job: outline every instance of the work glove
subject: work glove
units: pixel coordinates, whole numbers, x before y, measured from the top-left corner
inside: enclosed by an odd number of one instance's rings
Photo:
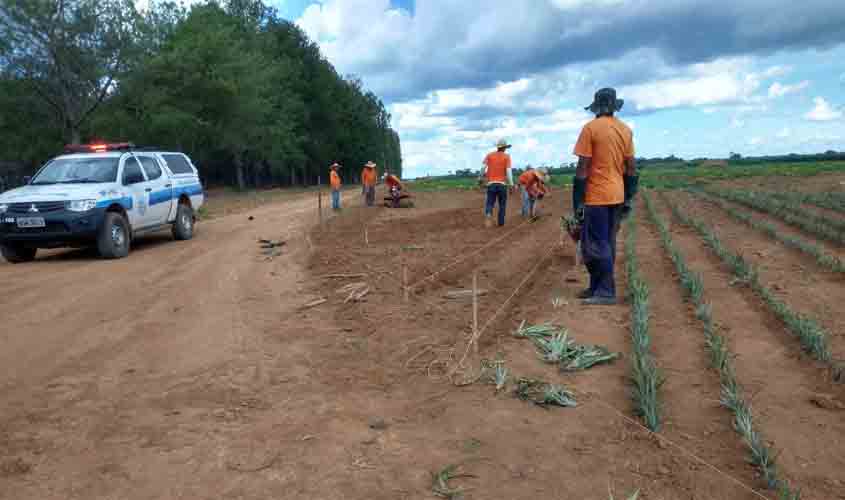
[[[573,213],[575,217],[580,223],[583,222],[584,216],[584,206],[586,190],[586,179],[575,176],[573,179]]]
[[[623,177],[624,183],[624,202],[621,211],[621,216],[623,220],[629,216],[633,210],[635,196],[638,191],[638,184],[639,176],[632,176],[626,175]]]

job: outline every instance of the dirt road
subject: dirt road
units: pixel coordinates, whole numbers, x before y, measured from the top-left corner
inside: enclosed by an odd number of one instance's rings
[[[180,426],[203,418],[225,422],[263,403],[249,399],[266,381],[260,367],[265,360],[261,342],[266,330],[302,302],[298,292],[303,279],[301,262],[307,247],[304,230],[316,221],[313,195],[303,195],[284,203],[201,223],[194,241],[174,242],[168,233],[141,241],[126,260],[101,261],[89,251],[58,251],[27,265],[0,264],[2,339],[0,366],[0,498],[176,498],[172,473],[192,476],[196,470],[174,468],[174,456],[184,456],[183,444],[168,439],[176,434],[193,443],[184,446],[214,447],[200,425],[182,433]],[[288,240],[284,258],[266,261],[255,242],[258,237]],[[158,455],[157,446],[165,441],[174,455]]]

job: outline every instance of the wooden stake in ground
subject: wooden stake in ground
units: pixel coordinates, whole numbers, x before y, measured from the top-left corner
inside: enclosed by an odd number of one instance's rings
[[[365,245],[369,246],[368,229],[366,225],[365,224],[364,227],[364,233]]]
[[[473,325],[472,330],[473,348],[476,355],[478,354],[478,340],[476,337],[478,333],[478,274],[477,269],[473,275]]]
[[[322,194],[321,179],[322,178],[318,177],[318,210],[319,222],[321,226],[323,222],[322,199]]]
[[[409,300],[408,276],[407,267],[408,266],[404,265],[403,264],[403,283],[404,301],[406,304]]]

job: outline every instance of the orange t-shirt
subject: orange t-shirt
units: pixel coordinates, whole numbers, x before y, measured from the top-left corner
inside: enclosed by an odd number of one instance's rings
[[[338,175],[336,171],[332,170],[330,173],[330,183],[332,190],[336,190],[340,189],[341,185],[341,179],[339,175]]]
[[[361,175],[362,183],[365,186],[371,187],[376,185],[377,181],[377,177],[375,168],[371,168],[365,167],[363,170]]]
[[[534,196],[541,194],[545,194],[546,192],[545,184],[536,173],[536,171],[530,170],[532,171],[527,171],[520,175],[519,179],[519,183],[525,187],[529,195]]]
[[[591,158],[591,166],[587,180],[585,199],[585,205],[612,205],[624,203],[624,185],[625,159],[634,157],[633,135],[631,129],[621,121],[613,117],[605,116],[596,118],[584,126],[574,149],[574,154],[580,157]]]
[[[536,173],[532,169],[521,174],[518,180],[520,184],[526,187],[532,184],[538,180]]]
[[[497,183],[506,184],[508,179],[507,169],[511,168],[511,157],[506,153],[498,151],[487,154],[484,160],[484,163],[487,167],[487,173],[486,175],[488,183]]]

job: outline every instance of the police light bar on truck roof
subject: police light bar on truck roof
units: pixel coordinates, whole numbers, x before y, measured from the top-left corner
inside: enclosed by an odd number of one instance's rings
[[[112,151],[127,151],[135,148],[134,144],[127,142],[122,143],[101,143],[77,145],[66,145],[64,149],[64,153],[92,153]]]

